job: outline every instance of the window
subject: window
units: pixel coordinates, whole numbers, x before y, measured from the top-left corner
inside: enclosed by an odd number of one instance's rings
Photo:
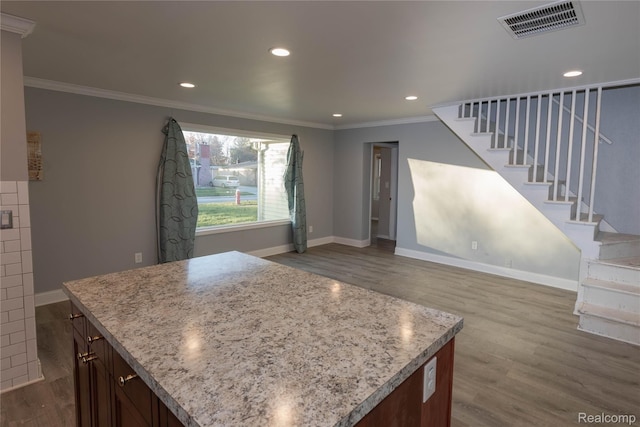
[[[189,155],[198,201],[199,211],[197,227],[199,231],[218,228],[228,228],[234,225],[245,225],[289,220],[289,216],[286,193],[283,179],[286,166],[286,157],[289,146],[288,137],[221,129],[213,129],[195,125],[182,124],[182,127]]]

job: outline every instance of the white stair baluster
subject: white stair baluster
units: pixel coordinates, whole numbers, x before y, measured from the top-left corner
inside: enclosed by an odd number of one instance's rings
[[[594,199],[595,195],[596,173],[597,168],[598,152],[600,128],[601,101],[602,93],[602,87],[598,87],[597,92],[596,113],[595,124],[594,141],[593,164],[590,192],[589,205],[589,210],[588,223],[593,221],[593,212],[595,203]]]
[[[574,139],[574,128],[575,120],[576,90],[573,90],[572,95],[571,107],[570,118],[569,142],[567,158],[567,169],[565,189],[565,201],[569,201],[569,191],[571,179],[571,175],[572,155]]]
[[[558,113],[558,120],[556,142],[556,149],[555,166],[553,182],[554,183],[553,192],[553,200],[556,201],[557,199],[558,185],[560,162],[561,142],[563,115],[564,96],[564,92],[560,92],[560,107]]]
[[[586,144],[586,137],[588,116],[589,104],[589,88],[585,89],[584,102],[583,122],[582,137],[581,151],[580,158],[580,169],[578,186],[578,190],[577,201],[578,205],[576,211],[576,221],[580,221],[581,211],[581,206],[583,187],[584,179],[584,175]]]

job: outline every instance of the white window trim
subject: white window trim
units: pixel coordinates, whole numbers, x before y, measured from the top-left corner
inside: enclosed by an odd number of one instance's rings
[[[237,129],[217,127],[206,125],[183,122],[179,122],[182,130],[188,132],[196,132],[253,138],[257,138],[261,139],[266,138],[275,140],[284,143],[290,142],[291,135],[274,134],[270,133],[249,131]],[[202,236],[241,231],[287,225],[291,224],[290,219],[281,219],[283,220],[261,221],[246,223],[197,228],[195,233],[196,237]]]
[[[228,225],[224,225],[212,227],[204,227],[196,230],[196,237],[200,236],[233,232],[264,228],[274,227],[279,226],[288,225],[292,222],[289,220],[274,220],[270,221],[266,221]]]
[[[182,130],[188,132],[197,132],[215,134],[219,134],[231,136],[238,136],[243,137],[264,139],[265,137],[271,139],[278,140],[282,140],[282,142],[290,142],[292,135],[270,134],[272,133],[248,131],[239,129],[216,127],[205,125],[179,122]]]

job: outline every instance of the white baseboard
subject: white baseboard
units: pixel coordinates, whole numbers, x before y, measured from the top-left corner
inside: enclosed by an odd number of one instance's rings
[[[68,300],[67,296],[61,289],[45,292],[35,294],[35,306],[40,306],[60,302]]]
[[[577,292],[578,284],[577,279],[576,281],[519,270],[497,266],[456,258],[396,247],[394,254],[407,257],[466,269],[530,282],[561,289]]]
[[[336,243],[359,248],[363,248],[371,245],[371,243],[370,239],[362,240],[358,240],[339,237],[334,236],[333,238],[333,242]]]

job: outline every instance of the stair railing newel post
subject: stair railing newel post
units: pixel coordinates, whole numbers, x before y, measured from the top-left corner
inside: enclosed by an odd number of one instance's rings
[[[602,88],[600,85],[597,89],[596,114],[595,121],[594,144],[593,161],[592,176],[590,192],[589,214],[588,218],[588,222],[592,222],[593,220],[594,207],[595,203],[594,199],[595,195],[595,187],[597,166],[600,129],[601,102],[602,92]]]

